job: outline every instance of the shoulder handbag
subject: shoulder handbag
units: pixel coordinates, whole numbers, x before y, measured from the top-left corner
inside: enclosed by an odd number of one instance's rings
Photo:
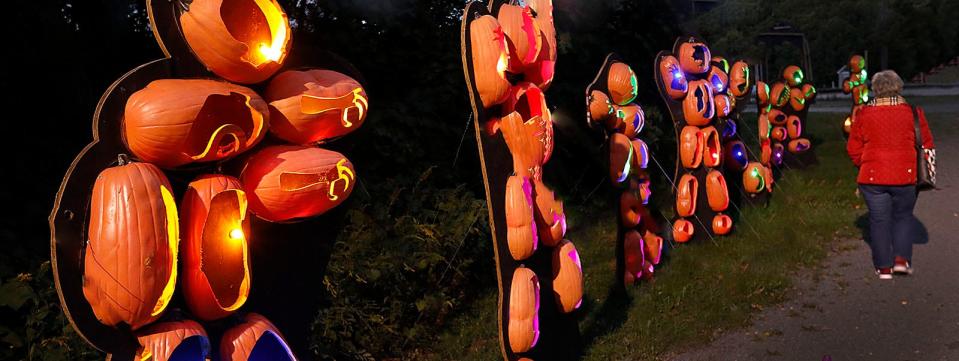
[[[915,144],[917,155],[917,179],[916,186],[918,191],[923,191],[936,189],[936,153],[935,149],[929,149],[923,148],[918,112],[915,106],[911,106],[914,118]]]

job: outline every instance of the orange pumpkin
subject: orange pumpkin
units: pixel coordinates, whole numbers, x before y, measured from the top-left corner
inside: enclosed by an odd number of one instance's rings
[[[186,302],[193,314],[203,320],[219,319],[232,313],[244,304],[249,294],[251,282],[250,264],[248,246],[251,233],[247,199],[239,181],[233,177],[222,175],[203,175],[189,184],[180,206],[181,215],[183,264],[181,279]]]
[[[157,323],[143,329],[137,333],[137,339],[141,346],[136,353],[135,360],[161,361],[172,360],[205,360],[210,357],[210,342],[206,332],[200,324],[191,320],[176,321]]]
[[[523,152],[536,150],[542,154],[520,154],[524,169],[530,169],[546,163],[551,156],[554,146],[552,118],[542,91],[534,84],[525,82],[512,87],[506,101],[503,105],[503,113],[509,115],[518,114],[523,123],[522,129],[527,133],[527,138],[520,137],[519,128],[514,119],[512,123],[502,125],[508,145],[515,158],[517,154],[513,147],[522,143],[532,142],[540,144],[526,144],[517,148]]]
[[[229,361],[264,360],[285,361],[295,361],[296,358],[278,329],[266,317],[253,313],[244,316],[241,323],[225,331],[222,336],[220,346],[220,360]]]
[[[553,4],[552,0],[530,0],[525,2],[534,15],[534,21],[539,28],[540,32],[542,47],[535,62],[526,68],[524,72],[524,79],[535,84],[544,91],[548,89],[552,82],[555,74],[555,65],[557,58],[557,46],[556,33],[553,18]]]
[[[795,87],[802,83],[803,83],[804,76],[803,72],[799,67],[794,65],[790,65],[785,68],[782,73],[783,79],[787,82],[790,87]]]
[[[748,162],[748,157],[745,145],[740,141],[736,140],[728,142],[725,146],[725,165],[728,170],[732,170],[739,171],[744,169]]]
[[[787,135],[785,127],[778,126],[774,127],[773,126],[771,133],[770,138],[777,141],[783,141],[785,140]]]
[[[702,129],[701,133],[703,134],[703,165],[711,168],[720,166],[722,159],[722,141],[719,133],[713,126],[709,126]]]
[[[725,73],[729,73],[730,69],[730,64],[728,60],[721,56],[712,56],[710,64]]]
[[[682,99],[686,94],[688,90],[688,85],[686,77],[681,67],[677,58],[671,55],[668,55],[661,58],[658,66],[663,86],[668,96],[675,100]]]
[[[510,176],[507,181],[505,195],[505,214],[507,226],[507,242],[511,256],[516,260],[523,260],[528,258],[536,251],[538,243],[537,228],[533,219],[534,215],[532,188],[529,178],[520,176]]]
[[[756,81],[757,95],[757,100],[760,105],[765,105],[769,104],[770,98],[770,90],[769,85],[762,81]]]
[[[716,110],[715,116],[718,118],[723,118],[727,117],[730,113],[732,109],[733,105],[733,100],[725,94],[716,94],[714,97],[714,102]]]
[[[289,145],[276,145],[263,148],[248,158],[239,177],[250,203],[250,208],[254,214],[268,221],[279,222],[301,219],[320,215],[342,203],[352,193],[356,176],[352,163],[340,153],[318,148]]]
[[[630,230],[625,233],[623,243],[625,270],[624,280],[627,285],[631,285],[642,276],[643,266],[646,257],[645,252],[646,247],[645,242],[638,232],[634,230]]]
[[[757,162],[751,162],[747,164],[746,170],[743,173],[743,185],[746,192],[754,194],[761,192],[766,188],[766,170],[763,165]]]
[[[844,94],[849,94],[852,90],[853,86],[851,80],[852,79],[847,79],[842,82],[842,90]]]
[[[513,274],[510,289],[508,316],[508,339],[511,350],[515,353],[527,352],[535,346],[539,338],[540,333],[539,326],[539,301],[540,287],[538,278],[534,272],[528,268],[518,267]]]
[[[802,91],[803,95],[807,101],[809,101],[815,99],[817,92],[816,88],[811,84],[804,84],[802,87]]]
[[[678,57],[682,70],[690,74],[701,74],[709,71],[711,56],[709,48],[704,44],[700,42],[685,42],[679,45]]]
[[[522,117],[519,113],[514,112],[499,120],[504,137],[513,159],[513,168],[516,175],[527,177],[538,178],[541,173],[543,161],[545,144],[541,141],[543,138],[545,121],[541,117],[537,117],[527,122],[523,122]]]
[[[484,15],[470,22],[470,35],[471,59],[473,70],[473,82],[484,108],[489,108],[505,101],[509,93],[510,83],[506,78],[506,71],[510,60],[507,49],[506,38],[501,27],[495,18],[489,15]]]
[[[769,96],[770,96],[770,101],[773,106],[778,108],[782,107],[788,103],[790,99],[790,87],[786,83],[782,82],[775,82],[771,88]]]
[[[693,225],[690,221],[686,219],[681,218],[676,220],[673,224],[672,230],[673,238],[676,242],[681,243],[685,243],[689,241],[694,234],[695,229]]]
[[[632,139],[636,137],[642,130],[645,124],[645,113],[639,105],[635,104],[631,104],[624,106],[617,110],[617,117],[621,117],[623,126],[623,134]]]
[[[105,169],[98,176],[93,186],[89,210],[88,239],[85,250],[83,276],[83,293],[97,319],[105,325],[114,326],[124,323],[135,330],[156,320],[164,311],[173,293],[177,276],[177,262],[179,231],[177,209],[168,180],[158,168],[149,163],[133,163]]]
[[[793,139],[800,138],[802,134],[802,123],[801,119],[797,116],[790,116],[787,121],[786,128],[787,126],[787,134],[789,138]]]
[[[797,111],[801,111],[805,108],[805,104],[806,98],[801,88],[793,87],[790,91],[789,103],[792,108]]]
[[[680,136],[680,153],[681,163],[684,168],[691,169],[698,168],[702,161],[703,152],[705,140],[704,135],[698,127],[692,126],[685,126],[682,130]]]
[[[609,143],[609,154],[610,178],[614,184],[619,184],[625,182],[630,173],[633,155],[633,151],[630,140],[626,136],[619,133],[615,133],[610,136]]]
[[[629,191],[636,193],[642,205],[647,205],[651,196],[651,183],[647,176],[643,176],[643,180],[635,179],[631,180]],[[648,213],[648,210],[644,207],[640,207],[639,212]],[[641,217],[651,217],[647,214],[646,214]]]
[[[654,265],[658,265],[661,260],[663,242],[663,238],[648,230],[646,230],[643,238],[645,246],[644,254],[647,261]]]
[[[706,80],[698,80],[690,82],[689,95],[683,99],[683,112],[686,123],[690,125],[701,126],[707,126],[716,113],[713,96],[712,88]]]
[[[799,139],[794,139],[789,142],[788,146],[788,150],[792,153],[797,154],[805,152],[811,148],[811,144],[809,140],[804,138],[797,138]]]
[[[285,71],[280,73],[271,80],[265,92],[265,97],[270,106],[270,132],[285,141],[297,144],[304,144],[320,143],[346,135],[362,126],[367,114],[368,106],[368,97],[362,85],[354,79],[335,71],[314,69],[305,71]]]
[[[616,104],[624,106],[632,102],[638,94],[638,88],[637,79],[635,73],[627,64],[620,62],[615,62],[610,67],[608,71],[607,82],[607,87],[611,100]]]
[[[725,94],[728,88],[729,78],[727,72],[718,67],[714,65],[706,76],[706,79],[711,86],[712,90],[715,94]]]
[[[777,109],[772,109],[767,113],[767,117],[770,123],[775,126],[782,126],[786,125],[788,120],[788,116],[783,112]]]
[[[766,139],[768,140],[761,141],[760,148],[760,160],[763,165],[769,165],[771,160],[772,154],[772,150],[771,143],[770,139]]]
[[[856,73],[860,72],[864,69],[866,65],[865,60],[862,56],[858,55],[853,55],[849,61],[849,67],[851,72]]]
[[[562,201],[556,199],[553,191],[549,188],[540,180],[533,180],[533,187],[534,204],[535,208],[534,217],[539,240],[548,246],[552,247],[557,245],[564,238],[566,231],[566,218]]]
[[[785,149],[782,143],[776,143],[772,145],[772,156],[771,156],[773,164],[777,166],[782,164],[783,160],[783,157]]]
[[[855,105],[859,105],[866,104],[869,100],[869,91],[868,87],[864,84],[858,86],[854,88],[852,92]]]
[[[605,124],[609,118],[611,118],[614,112],[613,106],[608,96],[604,93],[597,90],[592,90],[588,99],[588,107],[589,117],[592,122],[596,124]]]
[[[189,80],[164,79],[151,82],[144,88],[131,95],[126,104],[123,123],[123,135],[125,143],[132,153],[141,160],[166,168],[170,168],[193,162],[206,162],[226,159],[250,149],[262,139],[267,129],[269,117],[267,104],[253,91],[244,87],[224,82],[209,80]]]
[[[748,64],[742,61],[736,61],[731,67],[729,75],[729,91],[732,96],[737,97],[742,97],[748,94],[750,90],[750,70]]]
[[[773,186],[775,182],[775,178],[773,174],[773,170],[771,167],[765,166],[761,169],[764,173],[764,178],[766,181],[766,189],[771,193],[773,190]]]
[[[540,34],[540,30],[528,6],[523,6],[504,4],[498,10],[497,19],[501,26],[506,39],[509,55],[508,71],[514,73],[522,73],[525,67],[535,62],[543,45],[543,40]]]
[[[567,313],[571,312],[579,308],[582,302],[583,294],[583,275],[581,263],[579,255],[573,243],[567,240],[562,240],[557,247],[553,248],[552,259],[552,287],[557,306],[560,312]]]
[[[605,123],[606,130],[609,132],[622,133],[625,131],[625,114],[623,111],[623,107],[614,104],[612,105],[613,111],[613,116],[607,118],[607,120]]]
[[[729,234],[732,229],[733,225],[732,219],[728,215],[722,214],[718,214],[713,217],[712,224],[712,229],[714,234],[719,235],[725,235]]]
[[[772,113],[768,114],[759,114],[757,121],[757,125],[758,137],[760,141],[765,141],[769,139],[771,129],[770,120],[770,116]]]
[[[287,16],[276,0],[192,0],[179,18],[183,37],[199,60],[210,70],[220,76],[233,82],[248,84],[257,83],[267,79],[281,67],[291,47],[291,30]]]
[[[726,181],[721,171],[713,170],[707,174],[706,181],[706,189],[709,207],[714,211],[718,212],[726,210],[729,204],[729,196]]]
[[[636,227],[642,221],[641,211],[643,204],[638,193],[632,190],[627,190],[622,193],[620,199],[620,217],[623,227],[630,228]]]
[[[681,217],[689,217],[695,214],[698,198],[698,181],[695,176],[688,174],[684,174],[676,185],[677,186],[676,197],[676,213]]]
[[[648,165],[648,161],[650,157],[648,146],[642,139],[636,138],[631,141],[633,152],[633,156],[632,167],[637,170],[642,169],[646,169]]]

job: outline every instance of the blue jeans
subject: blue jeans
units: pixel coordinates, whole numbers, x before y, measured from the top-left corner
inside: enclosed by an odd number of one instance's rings
[[[878,268],[892,267],[894,262],[894,256],[899,256],[911,261],[913,240],[918,236],[912,226],[913,210],[918,196],[915,185],[899,186],[862,185],[858,186],[865,200],[869,211],[870,235],[871,239],[870,244],[874,266]]]

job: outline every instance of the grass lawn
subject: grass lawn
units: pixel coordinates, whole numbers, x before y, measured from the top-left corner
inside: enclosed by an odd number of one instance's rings
[[[586,299],[580,312],[580,328],[585,343],[584,360],[646,360],[659,359],[669,352],[708,342],[724,330],[746,326],[754,311],[784,301],[790,289],[790,276],[820,262],[835,239],[857,235],[854,220],[862,212],[855,194],[854,169],[845,154],[845,143],[838,128],[845,114],[810,114],[805,131],[813,140],[819,163],[804,170],[786,170],[782,179],[776,183],[774,198],[768,208],[746,207],[734,235],[710,242],[682,245],[672,250],[670,259],[659,266],[655,282],[638,285],[629,291],[629,298],[609,297],[614,281],[614,206],[600,203],[569,209],[570,225],[569,239],[575,242],[582,258],[585,276]],[[500,358],[496,319],[496,290],[492,290],[474,303],[440,332],[438,341],[432,350],[424,352],[436,359],[495,360]],[[750,122],[754,123],[754,115],[746,114]]]

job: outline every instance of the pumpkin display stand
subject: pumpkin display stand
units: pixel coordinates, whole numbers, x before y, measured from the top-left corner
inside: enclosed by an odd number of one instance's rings
[[[786,135],[778,139],[772,139],[773,144],[779,143],[784,149],[780,160],[772,160],[777,179],[783,169],[778,165],[783,164],[790,169],[802,169],[819,163],[812,142],[814,141],[804,129],[807,122],[810,107],[816,103],[816,89],[810,84],[804,82],[805,78],[801,69],[797,66],[793,65],[784,68],[780,73],[783,77],[775,83],[787,85],[790,90],[789,100],[784,104],[779,105],[771,104],[767,107],[759,106],[759,114],[765,113],[769,114],[772,108],[782,112],[786,116],[787,124],[774,124],[773,133],[779,128]],[[795,149],[797,144],[800,149]]]
[[[156,322],[135,330],[123,322],[114,327],[101,323],[84,294],[84,264],[90,229],[91,191],[102,171],[125,163],[130,152],[123,130],[123,121],[128,99],[152,82],[162,79],[218,79],[196,56],[184,37],[181,17],[189,8],[189,1],[147,0],[147,10],[154,35],[165,57],[139,66],[120,77],[105,92],[97,105],[93,120],[93,141],[80,152],[69,167],[57,194],[49,220],[51,235],[51,256],[55,283],[65,315],[78,334],[92,346],[106,353],[109,360],[139,360],[150,347],[142,342],[158,345],[153,336],[165,340],[167,327],[178,327],[176,342],[183,341],[184,331],[198,326],[196,322],[177,323],[189,314],[181,285],[175,288],[164,313],[155,311]],[[203,326],[209,338],[203,345],[216,349],[222,335],[230,329],[240,338],[248,330],[256,330],[256,335],[273,335],[271,345],[255,348],[254,353],[273,359],[285,359],[275,352],[290,353],[282,339],[294,350],[307,354],[311,323],[316,301],[322,291],[321,285],[335,236],[343,221],[344,207],[337,207],[319,216],[292,223],[278,224],[254,218],[247,234],[230,233],[232,237],[249,237],[249,265],[253,273],[250,295],[238,313],[215,320],[204,321]],[[183,195],[190,181],[204,174],[219,174],[226,170],[240,168],[245,156],[209,163],[194,163],[165,169],[174,195]],[[300,47],[296,53],[287,54],[286,68],[297,68],[309,61],[310,66],[331,69],[361,80],[360,74],[348,63],[328,52]],[[353,145],[347,140],[326,148],[349,149]],[[270,138],[257,146],[254,151],[277,141]],[[252,88],[262,95],[264,84],[252,84]],[[278,15],[267,13],[267,20],[274,21]],[[174,263],[174,267],[183,272],[183,266]],[[158,332],[152,336],[145,336],[143,332]],[[268,316],[269,321],[256,313]]]

